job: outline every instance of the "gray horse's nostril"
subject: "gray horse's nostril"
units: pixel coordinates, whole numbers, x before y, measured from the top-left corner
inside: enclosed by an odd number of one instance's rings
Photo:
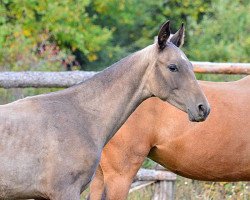
[[[199,104],[198,107],[199,112],[201,116],[205,117],[207,114],[207,109],[206,108],[203,104]]]
[[[198,106],[198,107],[200,111],[204,111],[205,109],[203,105],[201,104],[199,105]]]

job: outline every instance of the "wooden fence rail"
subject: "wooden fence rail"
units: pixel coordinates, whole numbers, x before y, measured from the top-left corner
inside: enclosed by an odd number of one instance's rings
[[[174,199],[175,187],[175,183],[177,176],[173,173],[165,170],[165,168],[161,167],[157,169],[145,169],[141,168],[138,172],[136,176],[129,192],[130,193],[152,184],[154,184],[154,193],[152,199],[155,200],[172,200]]]
[[[0,87],[7,88],[23,88],[27,87],[44,88],[58,88],[69,87],[87,79],[99,72],[87,71],[89,72],[83,71],[59,72],[34,72],[28,71],[30,72],[0,72]],[[250,74],[250,63],[221,63],[199,62],[191,62],[194,66],[194,71],[197,73],[204,73],[225,74]]]
[[[194,67],[194,71],[197,73],[201,73],[216,74],[250,74],[250,63],[220,63],[204,62],[200,62],[192,61],[192,63]]]
[[[28,87],[41,88],[60,88],[69,87],[81,82],[89,78],[90,78],[98,72],[73,71],[69,72],[36,72],[28,71],[26,72],[0,72],[0,87],[7,88],[24,88]]]

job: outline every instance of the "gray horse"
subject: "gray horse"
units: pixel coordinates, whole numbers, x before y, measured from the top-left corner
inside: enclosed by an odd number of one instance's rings
[[[73,87],[58,92],[26,98],[0,107],[0,199],[23,199],[28,198],[58,200],[79,200],[81,193],[91,180],[98,164],[104,146],[141,102],[150,97],[155,96],[174,105],[188,114],[191,121],[204,121],[209,113],[209,105],[195,78],[190,61],[178,47],[183,43],[184,33],[184,25],[169,40],[170,32],[170,25],[168,20],[162,27],[158,35],[158,42],[143,49],[125,58],[86,81]]]

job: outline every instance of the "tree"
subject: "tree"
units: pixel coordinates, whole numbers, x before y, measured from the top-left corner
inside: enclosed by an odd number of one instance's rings
[[[65,60],[69,57],[74,57],[81,66],[81,69],[89,69],[94,70],[105,67],[109,65],[130,53],[144,47],[152,42],[159,29],[160,24],[167,19],[172,19],[172,26],[175,31],[182,21],[187,21],[187,17],[197,21],[206,10],[209,4],[201,0],[189,1],[191,0],[177,1],[171,0],[167,1],[163,0],[157,1],[124,0],[120,1],[114,0],[65,0],[61,1],[47,0],[42,1],[32,0],[2,0],[0,6],[0,65],[8,66],[6,70],[62,70],[60,61]],[[37,50],[43,48],[43,45],[52,51],[45,54],[37,54]]]
[[[206,13],[203,18],[199,23],[195,21],[190,20],[189,34],[187,39],[188,43],[186,47],[186,52],[190,59],[200,61],[223,62],[250,62],[249,54],[250,54],[250,15],[249,16],[250,5],[249,1],[235,0],[216,0],[212,2],[210,12]],[[212,75],[200,74],[196,76],[199,79],[214,81],[223,81],[237,80],[243,76],[217,75]]]
[[[202,18],[203,14],[209,11],[209,7],[210,1],[198,0],[166,0],[153,1],[147,0],[148,1],[132,0],[121,1],[111,0],[94,0],[87,9],[91,16],[95,17],[95,23],[96,23],[104,27],[108,27],[109,30],[113,30],[112,38],[108,46],[99,53],[98,58],[96,62],[87,64],[88,69],[95,69],[101,66],[102,68],[109,65],[130,53],[142,48],[152,43],[154,38],[157,34],[162,23],[169,19],[172,21],[171,27],[173,31],[177,30],[183,21],[187,24],[187,20],[190,19],[194,21],[198,21]]]
[[[188,40],[187,53],[193,60],[221,62],[250,62],[249,56],[250,52],[250,14],[249,16],[250,5],[249,1],[233,0],[217,0],[212,3],[211,8],[212,12],[207,14],[203,18],[200,23],[194,22],[196,21],[191,21],[191,30],[189,30],[189,36]]]
[[[32,65],[22,57],[29,55],[29,59],[34,58],[33,62],[38,62],[39,57],[35,54],[39,44],[47,43],[52,43],[59,47],[61,52],[65,54],[71,54],[76,49],[80,50],[86,57],[90,61],[95,60],[97,53],[103,48],[104,48],[111,36],[112,31],[93,23],[94,19],[86,12],[86,8],[91,2],[87,0],[66,0],[62,1],[46,0],[42,1],[30,0],[2,0],[0,6],[0,27],[1,31],[0,36],[0,62],[6,66],[9,62],[9,69],[33,69],[25,64]]]

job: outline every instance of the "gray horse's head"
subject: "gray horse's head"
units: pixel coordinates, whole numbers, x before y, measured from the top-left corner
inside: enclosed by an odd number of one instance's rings
[[[186,56],[179,47],[184,43],[184,33],[185,29],[183,23],[180,28],[175,34],[171,35],[170,30],[170,22],[168,21],[164,23],[159,32],[157,41],[154,46],[155,50],[154,51],[156,56],[154,56],[156,59],[151,70],[150,75],[149,82],[148,86],[150,91],[153,95],[158,97],[166,101],[180,109],[188,113],[190,121],[204,121],[208,115],[210,111],[210,107],[205,96],[202,91],[196,79],[193,71],[193,67],[191,63]]]

